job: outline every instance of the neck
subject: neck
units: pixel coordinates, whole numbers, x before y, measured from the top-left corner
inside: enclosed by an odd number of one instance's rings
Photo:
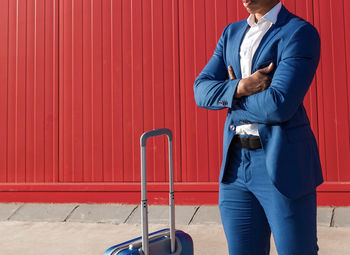
[[[268,4],[255,12],[254,14],[255,18],[255,22],[256,22],[260,19],[267,13],[276,5],[279,3],[279,0],[275,0],[273,1],[272,1]]]

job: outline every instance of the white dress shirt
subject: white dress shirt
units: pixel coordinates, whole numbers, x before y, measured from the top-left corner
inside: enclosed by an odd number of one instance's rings
[[[263,37],[273,24],[275,24],[282,5],[280,1],[278,4],[277,4],[256,23],[254,15],[251,14],[248,18],[247,21],[250,27],[246,33],[241,45],[240,50],[240,62],[241,68],[242,78],[245,78],[251,75],[252,61],[255,53]],[[257,123],[248,124],[242,125],[236,127],[236,134],[247,135],[253,135],[257,136],[259,135]]]

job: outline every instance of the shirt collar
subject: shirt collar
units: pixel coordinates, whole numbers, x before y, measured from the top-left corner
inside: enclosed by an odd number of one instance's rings
[[[277,20],[279,12],[280,12],[282,5],[280,1],[278,4],[277,4],[267,13],[257,22],[260,23],[264,21],[267,21],[273,24],[275,24]],[[255,19],[253,14],[250,14],[248,18],[247,19],[247,24],[248,22],[249,26],[253,26],[257,24],[256,22],[255,24]]]

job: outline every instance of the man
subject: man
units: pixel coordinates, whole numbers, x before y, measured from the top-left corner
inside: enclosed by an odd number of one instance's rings
[[[198,106],[212,110],[228,109],[224,128],[223,157],[220,175],[219,206],[230,254],[243,254],[254,255],[269,254],[270,235],[272,230],[279,255],[300,254],[314,255],[318,252],[316,228],[316,187],[323,182],[322,174],[317,145],[303,103],[304,97],[312,81],[319,61],[320,43],[318,32],[312,25],[291,13],[277,0],[243,0],[243,4],[250,15],[248,19],[230,24],[224,29],[212,57],[197,78],[194,84],[195,99]]]

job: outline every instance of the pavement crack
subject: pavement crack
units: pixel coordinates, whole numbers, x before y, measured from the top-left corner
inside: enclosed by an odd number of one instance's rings
[[[124,223],[128,223],[127,222],[131,216],[136,210],[138,207],[138,206],[137,204],[134,208],[126,218],[123,223],[126,224]]]
[[[335,211],[336,208],[335,207],[332,209],[332,213],[330,223],[330,227],[334,227],[334,223]]]
[[[72,210],[63,221],[63,222],[67,222],[67,221],[71,216],[74,212],[80,205],[76,205]]]
[[[10,221],[13,216],[25,205],[23,204],[19,206],[7,219],[7,221]]]
[[[200,208],[200,206],[197,206],[194,213],[193,214],[188,224],[189,226],[191,224],[195,216]]]

